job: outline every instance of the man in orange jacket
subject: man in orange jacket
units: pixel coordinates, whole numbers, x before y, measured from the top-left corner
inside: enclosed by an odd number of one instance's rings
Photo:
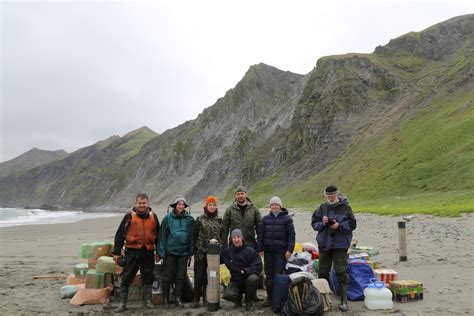
[[[125,215],[115,235],[114,248],[114,260],[117,264],[121,260],[124,265],[120,286],[121,302],[114,312],[122,312],[126,310],[129,288],[139,269],[142,275],[144,294],[144,306],[147,308],[152,308],[151,297],[151,289],[154,278],[153,272],[154,268],[154,260],[159,261],[160,259],[156,252],[158,248],[158,243],[159,229],[160,225],[158,219],[149,206],[148,198],[146,194],[138,194],[135,203],[135,207]],[[125,243],[124,261],[122,259],[122,249]]]

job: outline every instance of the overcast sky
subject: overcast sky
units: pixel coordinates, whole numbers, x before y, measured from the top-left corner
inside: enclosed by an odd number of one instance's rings
[[[434,24],[458,15],[474,13],[474,1],[369,1],[352,4],[348,1],[206,1],[173,1],[144,2],[54,1],[47,2],[1,1],[1,122],[0,161],[9,160],[34,147],[50,150],[63,149],[70,152],[113,135],[121,135],[145,125],[160,133],[198,115],[203,109],[212,105],[240,80],[251,65],[262,62],[284,70],[305,74],[312,70],[318,58],[322,56],[352,52],[371,53],[377,45],[385,45],[390,39],[411,31],[419,31]]]

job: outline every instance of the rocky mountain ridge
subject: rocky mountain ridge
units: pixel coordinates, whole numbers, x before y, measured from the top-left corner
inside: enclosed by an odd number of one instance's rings
[[[62,160],[35,168],[19,176],[10,176],[0,180],[0,205],[39,205],[45,203],[62,207],[128,206],[137,192],[147,192],[155,203],[165,203],[178,194],[185,194],[191,203],[200,201],[208,194],[216,194],[222,199],[231,201],[233,188],[240,184],[247,185],[258,204],[263,205],[271,195],[280,194],[292,205],[299,206],[314,203],[322,187],[331,182],[340,183],[356,198],[374,198],[375,191],[370,183],[378,184],[379,194],[406,194],[405,187],[420,193],[443,189],[429,184],[434,174],[441,173],[448,189],[453,180],[444,170],[446,161],[463,162],[467,174],[460,177],[467,180],[474,163],[468,158],[472,151],[472,141],[462,136],[457,144],[440,136],[440,143],[447,150],[446,159],[433,165],[430,171],[420,171],[419,179],[409,179],[409,171],[438,160],[426,154],[428,146],[417,154],[415,163],[405,156],[405,152],[430,142],[430,135],[402,134],[406,130],[429,123],[435,135],[446,126],[448,135],[473,131],[474,45],[474,15],[465,15],[440,23],[420,32],[412,32],[392,40],[387,45],[377,47],[373,54],[352,54],[324,57],[318,60],[314,69],[306,75],[285,72],[264,64],[252,65],[239,83],[197,117],[159,135],[143,131],[129,137],[115,138],[81,149]],[[472,182],[464,181],[461,190],[473,189]],[[392,152],[393,156],[381,158],[386,152]],[[454,119],[443,118],[448,111]]]

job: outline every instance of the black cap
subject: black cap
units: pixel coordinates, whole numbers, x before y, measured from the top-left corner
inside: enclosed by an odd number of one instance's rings
[[[325,190],[325,194],[334,194],[338,191],[337,187],[333,185],[328,185],[330,186],[327,186]]]

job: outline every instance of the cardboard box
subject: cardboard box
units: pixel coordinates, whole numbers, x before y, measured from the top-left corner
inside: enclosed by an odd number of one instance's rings
[[[104,288],[108,286],[112,286],[113,284],[113,275],[108,273],[97,272],[96,270],[89,270],[86,275],[86,283],[85,287],[88,289],[99,289]]]
[[[113,247],[113,243],[109,241],[105,241],[101,242],[96,241],[94,242],[81,244],[80,249],[80,257],[85,259],[96,258],[100,257],[101,256],[109,255],[111,252]]]
[[[84,263],[80,263],[75,265],[73,271],[75,276],[85,276],[88,270],[89,270],[88,265],[89,264]]]
[[[357,253],[349,255],[349,259],[351,260],[352,259],[361,259],[366,260],[366,261],[370,259],[368,254],[366,253]]]
[[[398,301],[396,302],[404,303],[412,301],[421,300],[423,299],[423,283],[413,280],[398,280],[390,282],[389,288],[392,292],[393,296],[393,300]]]
[[[88,261],[88,268],[91,269],[95,269],[96,267],[97,262],[97,258],[89,258]]]
[[[139,301],[143,300],[143,286],[142,281],[141,274],[137,273],[129,288],[129,295],[128,300],[131,301]],[[121,277],[119,276],[115,278],[114,283],[114,300],[119,300],[120,298],[120,281]]]
[[[365,253],[369,255],[370,256],[375,256],[379,254],[379,251],[375,249],[371,246],[357,246],[353,248],[351,248],[351,253],[354,254]]]
[[[97,259],[96,270],[98,272],[106,273],[115,274],[116,265],[112,257],[104,256],[102,256]]]

